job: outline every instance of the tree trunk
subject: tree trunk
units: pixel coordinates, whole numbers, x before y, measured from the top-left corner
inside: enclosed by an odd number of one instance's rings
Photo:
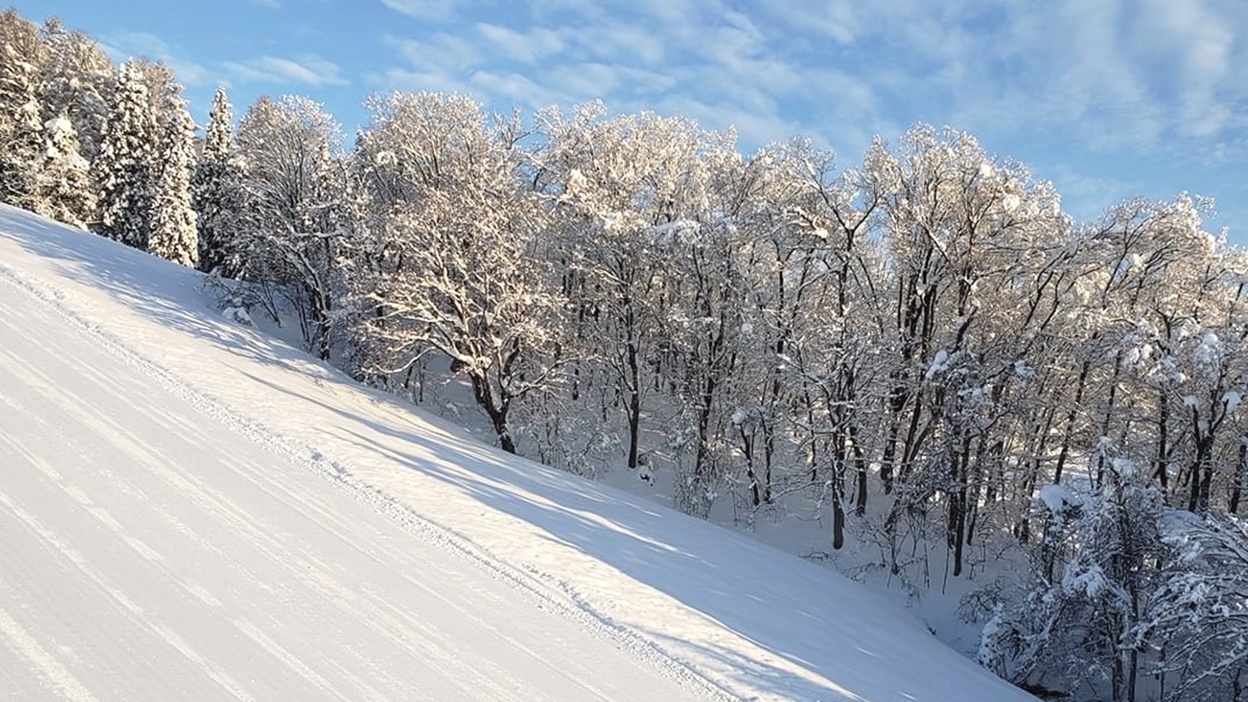
[[[1154,477],[1158,479],[1163,494],[1168,493],[1168,461],[1169,447],[1168,442],[1169,406],[1166,393],[1163,389],[1158,391],[1158,428],[1157,451],[1155,462]]]
[[[1053,484],[1060,484],[1064,467],[1069,455],[1076,420],[1078,413],[1078,408],[1081,403],[1091,365],[1091,361],[1086,361],[1082,364],[1077,383],[1074,401],[1067,413],[1062,443],[1056,463],[1054,474]]]
[[[708,374],[703,387],[702,402],[697,413],[697,448],[693,470],[692,491],[690,506],[693,510],[693,515],[702,518],[709,516],[710,503],[708,497],[708,491],[710,480],[710,464],[709,438],[711,407],[717,383],[713,374]]]
[[[1236,478],[1233,485],[1228,510],[1231,514],[1238,514],[1242,492],[1248,487],[1248,436],[1241,437],[1236,472]]]
[[[948,541],[953,550],[954,558],[953,576],[960,576],[963,568],[966,521],[968,509],[968,493],[967,486],[970,448],[970,437],[963,439],[959,452],[952,461],[951,476],[956,488],[949,496]]]
[[[868,499],[867,491],[868,487],[868,475],[867,462],[857,438],[858,438],[857,426],[851,423],[849,430],[852,444],[851,448],[856,469],[857,481],[856,491],[855,514],[860,517],[865,515]]]
[[[1188,511],[1199,513],[1208,511],[1210,495],[1210,487],[1213,469],[1212,460],[1212,450],[1213,438],[1212,434],[1198,435],[1196,442],[1197,453],[1192,465],[1190,479],[1191,480],[1188,505]]]
[[[627,351],[627,360],[630,386],[627,407],[627,416],[629,436],[628,468],[636,468],[639,452],[639,435],[641,404],[640,372],[636,345],[630,342],[626,345]]]
[[[754,459],[754,437],[752,429],[743,424],[738,427],[742,443],[742,450],[746,463],[746,471],[750,484],[752,504],[756,508],[760,506],[761,502],[760,486],[758,477],[756,473]]]
[[[508,426],[508,418],[510,403],[507,398],[496,399],[490,385],[489,377],[481,373],[473,372],[470,376],[474,397],[489,419],[498,438],[501,448],[508,453],[515,454],[516,448]]]
[[[840,550],[844,544],[844,526],[845,518],[843,500],[843,489],[835,478],[832,482],[833,530],[833,540],[832,545],[834,550]]]

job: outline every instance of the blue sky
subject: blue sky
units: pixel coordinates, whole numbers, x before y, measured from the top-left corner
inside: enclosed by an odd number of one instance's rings
[[[260,94],[300,94],[321,101],[349,133],[369,118],[361,104],[369,94],[397,90],[466,91],[493,108],[567,106],[600,97],[614,112],[650,111],[691,115],[707,128],[735,126],[742,151],[800,134],[835,150],[842,168],[857,165],[873,134],[892,141],[916,121],[952,126],[975,134],[990,154],[1023,162],[1037,179],[1054,181],[1067,211],[1083,221],[1133,194],[1165,200],[1184,190],[1215,198],[1217,214],[1206,222],[1211,232],[1229,227],[1232,241],[1248,246],[1248,3],[1243,0],[577,0],[230,0],[169,2],[165,0],[16,0],[19,13],[36,22],[51,14],[102,42],[115,60],[138,54],[164,60],[175,69],[201,122],[216,84],[226,84],[238,115]]]

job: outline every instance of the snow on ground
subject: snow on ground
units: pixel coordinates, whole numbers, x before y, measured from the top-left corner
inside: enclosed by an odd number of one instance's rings
[[[142,700],[498,700],[665,699],[942,700],[1003,702],[1031,699],[935,640],[912,616],[839,575],[737,534],[615,490],[500,453],[382,394],[368,391],[281,341],[226,319],[210,305],[196,273],[3,206],[0,210],[0,636],[0,699]]]

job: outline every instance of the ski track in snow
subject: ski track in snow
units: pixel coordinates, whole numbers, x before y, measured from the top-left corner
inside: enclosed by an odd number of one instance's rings
[[[0,700],[561,700],[703,699],[984,702],[1032,699],[931,639],[913,618],[834,574],[710,525],[473,444],[249,329],[213,318],[191,273],[96,237],[63,229],[0,205],[0,479]]]
[[[634,696],[728,698],[717,687],[629,633],[594,618],[539,583],[351,479],[346,471],[248,421],[180,382],[7,271],[0,269],[0,283],[10,303],[0,310],[0,410],[6,418],[0,444],[8,475],[0,490],[0,627],[0,639],[13,654],[0,663],[0,699],[137,700],[196,699],[279,700],[494,699],[625,699]],[[347,540],[351,529],[339,505],[332,507],[284,485],[270,453],[329,476],[365,508],[386,513],[417,539],[387,547]],[[174,403],[132,404],[134,399],[158,394],[150,384],[100,370],[109,364],[92,359],[72,364],[59,358],[67,348],[80,348],[81,337],[197,411],[174,414]],[[319,628],[339,622],[358,622],[383,645],[330,639],[330,648],[356,660],[344,661],[308,649]],[[211,443],[183,438],[204,430],[204,414],[254,443]],[[350,559],[363,560],[399,585],[383,597],[371,579],[344,578]],[[444,573],[429,574],[430,562],[396,550],[424,543],[433,560],[452,555]],[[519,627],[497,626],[488,615],[493,604],[503,611],[531,608]],[[230,582],[207,586],[194,578],[217,576],[217,568],[186,560],[190,555],[233,571]],[[479,588],[463,574],[465,562],[492,574],[497,584]],[[317,536],[273,533],[272,526],[292,524],[301,515]],[[349,550],[334,563],[318,557],[328,539]],[[290,513],[269,525],[252,516],[263,512],[266,503]],[[232,488],[225,489],[205,473],[231,474]],[[80,651],[110,640],[119,643],[112,651]],[[239,502],[242,489],[261,496],[264,502]],[[167,432],[161,447],[143,427]],[[303,636],[290,637],[291,622],[303,624]],[[92,494],[125,507],[96,505]],[[199,523],[186,524],[182,515],[198,515]],[[464,642],[460,629],[478,632]],[[519,603],[506,594],[526,593]],[[448,599],[447,588],[463,593]]]

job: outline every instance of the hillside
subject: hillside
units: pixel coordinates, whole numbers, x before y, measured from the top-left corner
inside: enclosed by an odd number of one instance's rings
[[[487,448],[382,394],[367,390],[291,346],[226,319],[211,306],[198,273],[4,206],[0,212],[0,452],[5,470],[0,497],[0,699],[132,700],[645,699],[957,700],[999,702],[1032,699],[939,643],[912,617],[831,571],[639,498]]]

